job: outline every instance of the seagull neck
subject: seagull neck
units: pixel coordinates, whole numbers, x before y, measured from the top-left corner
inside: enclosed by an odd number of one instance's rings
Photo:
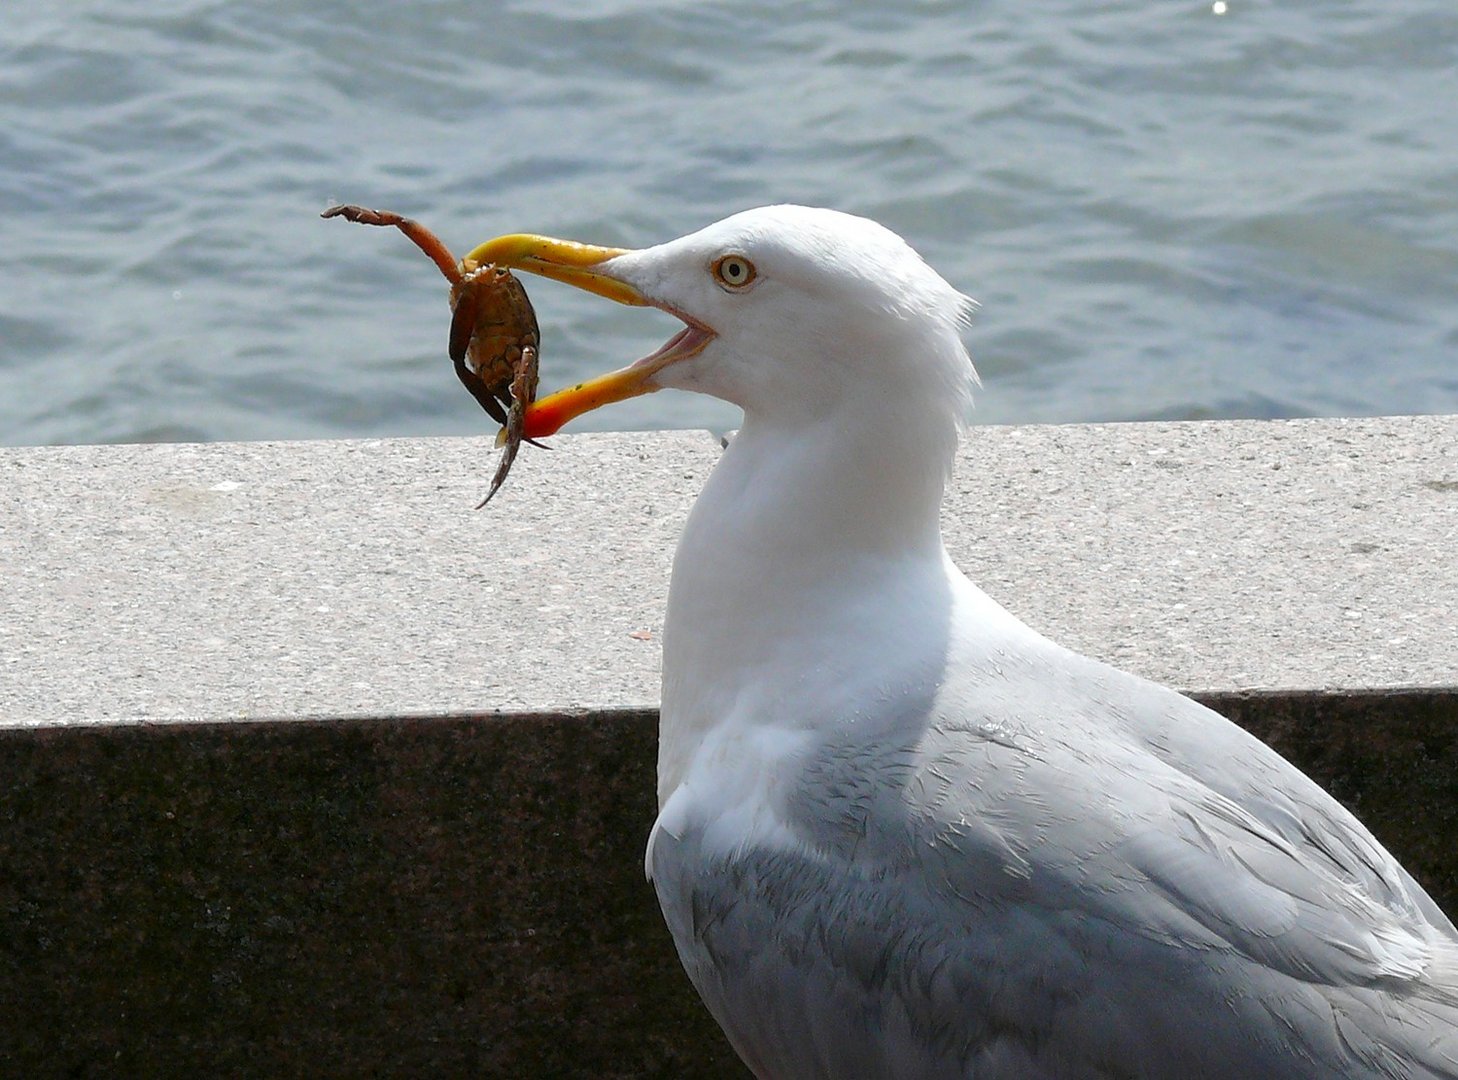
[[[926,643],[913,624],[934,624],[947,604],[949,570],[938,521],[947,461],[956,431],[884,434],[844,425],[818,430],[761,423],[750,418],[726,450],[689,517],[675,559],[665,627],[659,793],[664,801],[677,789],[712,732],[733,739],[762,725],[812,724],[826,699],[916,659]],[[735,758],[752,771],[753,754]]]
[[[786,569],[803,562],[803,571],[814,574],[827,568],[844,573],[856,559],[940,558],[942,550],[939,515],[956,429],[939,432],[934,425],[859,423],[852,419],[826,417],[811,423],[764,419],[748,414],[696,503],[693,518],[703,520],[685,542],[752,562],[769,560]]]

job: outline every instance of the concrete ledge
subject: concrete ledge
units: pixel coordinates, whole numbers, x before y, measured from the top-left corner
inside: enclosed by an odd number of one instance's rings
[[[473,512],[492,460],[483,439],[0,450],[0,925],[0,1075],[744,1076],[682,977],[640,866],[651,816],[658,642],[669,559],[684,512],[719,451],[704,433],[565,437],[554,454],[531,454],[491,509]],[[946,508],[953,555],[996,597],[1055,638],[1200,695],[1290,755],[1365,818],[1452,913],[1458,904],[1458,418],[977,429],[970,439]]]
[[[687,509],[721,450],[703,432],[562,436],[552,453],[527,452],[496,502],[475,512],[495,457],[486,439],[0,449],[0,724],[444,713],[486,709],[553,709],[657,704],[659,636],[671,554]],[[1164,682],[1202,690],[1430,687],[1458,685],[1458,417],[980,428],[967,439],[946,507],[952,555],[996,598],[1053,638]]]

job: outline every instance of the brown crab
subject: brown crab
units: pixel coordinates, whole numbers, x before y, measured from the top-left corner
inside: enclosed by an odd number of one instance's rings
[[[324,218],[340,217],[362,224],[397,227],[432,259],[450,283],[450,302],[453,313],[447,349],[460,381],[491,417],[504,427],[500,439],[503,451],[489,490],[477,508],[489,502],[506,479],[524,437],[523,416],[535,398],[538,381],[539,330],[534,311],[523,286],[507,267],[457,260],[438,237],[413,220],[394,213],[341,204],[321,213]]]

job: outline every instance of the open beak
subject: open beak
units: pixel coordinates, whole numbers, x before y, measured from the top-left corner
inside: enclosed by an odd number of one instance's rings
[[[655,391],[660,387],[653,377],[670,363],[698,354],[714,336],[714,331],[679,312],[649,298],[611,272],[610,262],[628,251],[527,234],[508,234],[486,242],[473,249],[461,262],[474,265],[490,263],[551,278],[628,305],[660,307],[684,321],[686,327],[653,353],[628,366],[561,390],[529,405],[523,417],[526,438],[538,438],[554,434],[571,419],[604,405]]]

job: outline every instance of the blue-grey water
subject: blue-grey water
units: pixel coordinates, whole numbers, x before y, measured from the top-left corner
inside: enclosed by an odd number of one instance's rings
[[[1458,411],[1458,5],[1451,0],[949,0],[901,5],[663,0],[387,3],[383,0],[74,0],[8,5],[0,22],[0,443],[242,439],[484,432],[489,426],[445,360],[444,281],[400,235],[317,218],[335,200],[394,209],[418,217],[460,251],[497,232],[536,231],[630,247],[666,239],[748,206],[784,200],[836,206],[878,218],[908,237],[948,279],[984,305],[968,338],[984,379],[978,418],[990,422]],[[528,282],[544,329],[543,389],[629,360],[656,346],[676,323],[550,283]],[[578,427],[727,426],[734,413],[701,398],[663,393],[590,415]]]

